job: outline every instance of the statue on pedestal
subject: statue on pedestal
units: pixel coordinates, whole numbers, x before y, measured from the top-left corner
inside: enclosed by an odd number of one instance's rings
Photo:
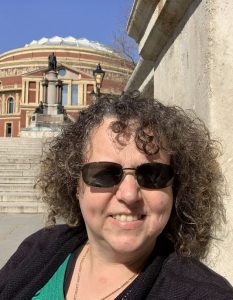
[[[49,71],[53,70],[51,71],[56,71],[57,69],[57,62],[56,57],[54,53],[54,52],[48,56],[48,69]]]
[[[35,113],[43,114],[44,108],[43,103],[41,100],[40,103],[38,107],[37,106],[34,112]]]

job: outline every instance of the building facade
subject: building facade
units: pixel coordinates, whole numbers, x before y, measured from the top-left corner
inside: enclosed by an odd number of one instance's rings
[[[231,142],[233,138],[233,124],[232,120],[233,110],[233,86],[232,82],[233,66],[233,41],[232,37],[233,15],[233,2],[218,0],[181,0],[177,1],[161,0],[154,1],[146,0],[135,0],[127,26],[128,33],[139,45],[140,60],[128,82],[125,90],[139,89],[144,95],[157,98],[164,104],[181,106],[185,109],[194,109],[200,118],[204,120],[213,137],[219,139],[223,146],[223,155],[221,159],[221,165],[227,181],[229,195],[225,197],[227,216],[227,225],[221,234],[222,240],[213,242],[211,252],[208,258],[208,264],[228,279],[233,285],[233,265],[231,261],[233,242],[233,204],[232,200],[233,190],[233,146]]]
[[[83,107],[91,103],[92,99],[92,92],[96,90],[95,81],[93,77],[93,71],[100,62],[102,69],[106,72],[101,90],[102,93],[108,93],[119,94],[123,89],[127,80],[133,69],[131,63],[109,48],[96,42],[92,42],[85,39],[76,39],[72,37],[63,38],[59,37],[43,38],[37,41],[33,41],[29,44],[22,48],[16,49],[0,54],[0,137],[15,137],[20,136],[21,129],[26,128],[30,125],[32,114],[41,101],[44,102],[43,87],[43,79],[48,70],[48,57],[53,51],[57,59],[57,63],[58,79],[62,81],[62,105],[64,106],[68,116],[73,119]]]

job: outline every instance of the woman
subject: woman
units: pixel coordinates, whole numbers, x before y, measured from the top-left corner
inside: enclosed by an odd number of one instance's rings
[[[137,92],[119,97],[104,96],[81,112],[76,122],[66,127],[60,135],[52,142],[43,162],[39,185],[43,192],[43,198],[50,208],[49,220],[55,224],[56,217],[62,217],[68,225],[51,226],[36,233],[25,240],[0,273],[0,299],[65,299],[69,300],[86,299],[233,299],[233,289],[227,281],[203,265],[199,260],[207,255],[211,240],[224,217],[222,198],[223,177],[216,159],[219,153],[218,143],[210,139],[209,132],[201,121],[193,115],[189,115],[177,107],[167,107],[155,100],[140,98]]]

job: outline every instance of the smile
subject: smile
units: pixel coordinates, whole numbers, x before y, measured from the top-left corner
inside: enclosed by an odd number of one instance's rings
[[[133,215],[119,214],[115,214],[117,215],[112,215],[113,218],[119,221],[124,222],[130,222],[140,220],[142,219],[142,215]]]

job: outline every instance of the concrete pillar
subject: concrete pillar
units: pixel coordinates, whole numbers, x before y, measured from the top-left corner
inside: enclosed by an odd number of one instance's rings
[[[40,84],[37,80],[36,82],[36,103],[39,103],[39,96]]]
[[[19,105],[20,107],[19,102],[19,93],[16,93],[15,102],[15,113],[19,113]]]
[[[6,98],[4,93],[2,96],[2,113],[5,114],[7,110],[6,109]]]
[[[81,106],[86,105],[86,98],[87,88],[87,84],[79,84],[78,87],[78,105]]]
[[[29,85],[29,81],[25,81],[25,103],[28,104],[28,99]]]
[[[22,103],[25,103],[25,82],[23,79],[22,84],[22,101],[21,99]]]
[[[39,102],[42,101],[44,101],[43,96],[43,89],[42,82],[40,82],[39,85]]]
[[[56,100],[56,83],[57,79],[56,72],[52,71],[51,71],[47,73],[48,85],[47,95],[48,99],[48,104],[55,104]]]
[[[233,87],[232,83],[233,65],[233,41],[232,37],[233,15],[233,1],[212,0],[192,1],[185,0],[175,1],[138,1],[131,14],[129,32],[139,45],[141,58],[126,88],[130,89],[149,90],[152,83],[155,98],[168,105],[178,105],[186,109],[194,109],[199,117],[204,120],[213,137],[219,139],[223,145],[223,156],[221,160],[222,169],[228,184],[228,192],[230,196],[225,198],[227,217],[227,225],[224,233],[220,234],[222,241],[214,242],[209,257],[208,264],[233,283],[233,266],[231,261],[233,242],[233,206],[232,202],[233,192],[233,146],[231,142],[233,138],[233,124],[232,120],[233,102]],[[152,10],[148,9],[148,2],[153,3]]]
[[[67,92],[67,106],[71,106],[71,82],[68,83]]]

